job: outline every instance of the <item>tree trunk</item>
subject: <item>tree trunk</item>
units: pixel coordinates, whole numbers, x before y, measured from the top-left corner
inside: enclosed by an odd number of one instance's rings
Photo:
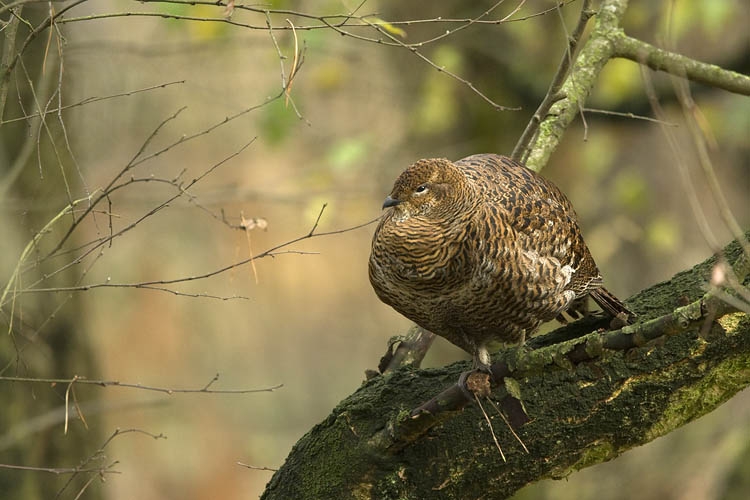
[[[534,340],[525,348],[512,348],[494,357],[493,372],[497,376],[498,366],[504,367],[505,377],[494,386],[490,398],[500,403],[529,452],[525,452],[486,397],[481,400],[508,462],[503,460],[477,403],[470,404],[462,391],[448,389],[469,366],[464,362],[429,370],[404,369],[371,379],[337,406],[327,418],[306,434],[293,448],[282,468],[272,478],[262,499],[422,499],[506,498],[527,484],[546,478],[563,478],[574,471],[613,458],[627,450],[655,439],[714,409],[750,384],[750,318],[703,290],[719,260],[714,257],[640,293],[626,302],[639,316],[639,323],[615,332],[580,333],[581,324],[591,325],[591,320],[583,320]],[[736,242],[725,248],[724,256],[748,285],[748,260]],[[549,339],[571,338],[549,345]],[[440,393],[439,397],[424,406],[425,401]]]

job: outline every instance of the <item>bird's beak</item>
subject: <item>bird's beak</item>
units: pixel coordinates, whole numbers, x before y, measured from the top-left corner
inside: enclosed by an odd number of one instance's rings
[[[386,197],[382,206],[382,209],[384,209],[395,206],[401,203],[402,203],[402,201],[397,199],[392,198],[390,195]]]

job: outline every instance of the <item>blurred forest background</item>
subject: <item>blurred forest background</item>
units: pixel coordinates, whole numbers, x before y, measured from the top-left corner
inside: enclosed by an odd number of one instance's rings
[[[420,157],[460,158],[478,152],[509,153],[546,90],[564,51],[566,36],[578,17],[581,2],[526,1],[507,23],[476,23],[423,46],[422,53],[435,63],[465,78],[495,102],[521,111],[498,111],[470,89],[403,48],[368,42],[321,26],[318,16],[367,12],[397,39],[410,43],[443,35],[494,6],[495,2],[292,1],[274,0],[260,7],[283,11],[266,15],[236,8],[227,23],[228,7],[181,2],[97,1],[24,3],[15,51],[51,10],[71,19],[32,38],[12,74],[0,131],[0,283],[9,290],[0,304],[0,376],[110,380],[169,388],[202,388],[220,373],[210,389],[261,389],[283,384],[277,391],[245,394],[163,393],[130,388],[0,381],[0,464],[57,468],[109,466],[119,474],[79,474],[60,496],[119,500],[256,498],[272,474],[236,464],[278,468],[295,442],[363,381],[365,368],[375,368],[390,336],[405,332],[410,323],[378,300],[368,284],[366,266],[373,226],[303,241],[281,250],[292,253],[263,258],[205,279],[151,285],[188,295],[113,285],[177,279],[209,273],[308,233],[327,202],[316,232],[335,231],[378,218],[381,204],[399,172]],[[577,208],[586,239],[610,289],[624,298],[706,258],[713,251],[697,226],[675,159],[657,124],[645,120],[588,112],[568,132],[543,174],[558,184]],[[731,498],[750,487],[750,393],[745,391],[711,414],[655,442],[560,481],[545,481],[518,492],[517,498],[632,498],[636,486],[641,500]],[[750,4],[745,0],[686,0],[630,3],[624,27],[631,36],[746,74],[750,71]],[[712,141],[711,160],[730,206],[744,228],[750,227],[750,99],[693,83],[690,87]],[[605,69],[586,107],[652,117],[638,64],[614,59]],[[681,145],[701,205],[719,243],[730,241],[700,167],[668,77],[653,73],[654,83]],[[20,499],[53,498],[72,475],[0,467],[0,489]],[[167,149],[127,171],[116,184],[123,183],[56,248],[73,222],[70,213],[57,217],[70,201],[94,196],[122,171],[161,123],[185,107],[150,140],[140,158]],[[468,356],[439,338],[425,362],[436,367]],[[293,66],[295,39],[305,59],[293,79],[289,100],[282,95],[281,52],[287,79]],[[501,3],[486,19],[501,19],[519,6],[519,1]],[[96,453],[115,429],[137,429],[168,438],[155,440],[138,431],[119,435]],[[143,220],[139,220],[205,173],[187,192]],[[4,47],[11,24],[5,1],[0,16]],[[373,27],[347,27],[350,33],[378,39]],[[242,216],[263,226],[238,231]],[[93,284],[110,285],[81,292],[68,288]],[[139,221],[132,229],[109,241],[108,236]],[[42,235],[25,255],[24,248],[43,229]],[[180,142],[238,115],[210,132]],[[80,216],[89,204],[83,200],[74,211]],[[52,111],[42,125],[38,110]],[[65,422],[66,399],[72,419]]]

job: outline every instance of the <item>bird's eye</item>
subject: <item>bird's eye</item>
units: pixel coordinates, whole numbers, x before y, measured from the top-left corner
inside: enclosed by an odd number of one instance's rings
[[[423,184],[419,186],[415,189],[416,194],[417,193],[422,193],[426,191],[427,189],[427,185],[425,184]]]

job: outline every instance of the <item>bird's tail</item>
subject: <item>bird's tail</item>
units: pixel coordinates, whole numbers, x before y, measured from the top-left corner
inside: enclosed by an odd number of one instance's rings
[[[627,324],[633,324],[638,316],[631,311],[616,297],[604,287],[600,287],[589,292],[592,299],[608,314],[612,317],[622,320]]]

